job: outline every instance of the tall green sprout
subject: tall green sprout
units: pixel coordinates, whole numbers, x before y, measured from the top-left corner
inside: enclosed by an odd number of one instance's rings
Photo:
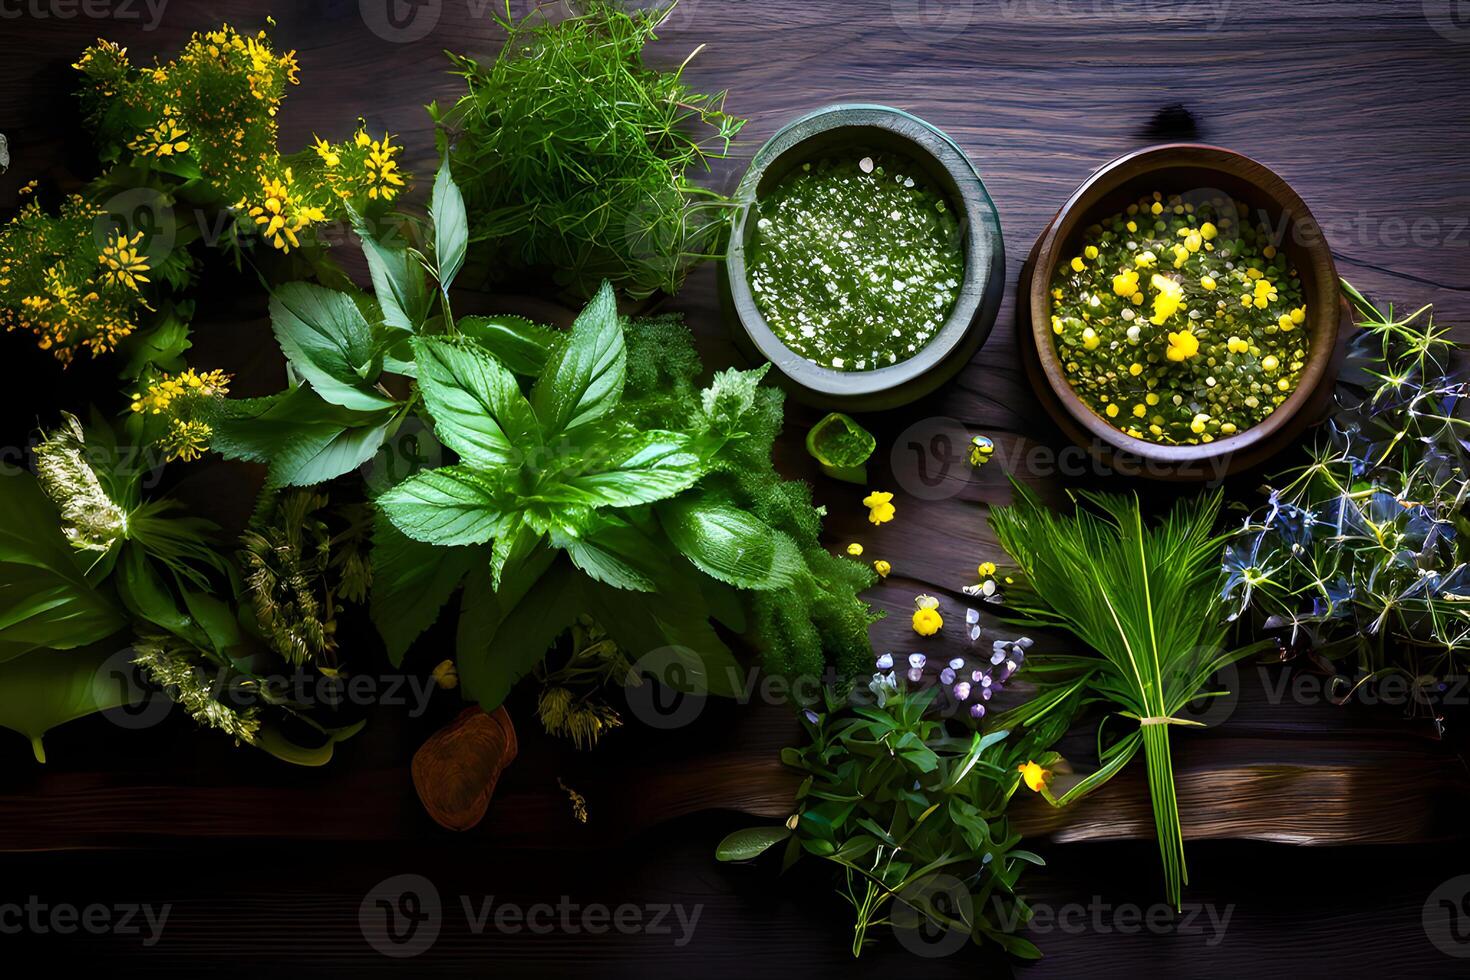
[[[1022,724],[1034,724],[1045,714],[1084,699],[1110,702],[1136,727],[1106,746],[1099,728],[1099,769],[1059,796],[1046,795],[1058,807],[1092,792],[1117,774],[1140,749],[1144,751],[1168,898],[1178,908],[1187,873],[1170,750],[1170,725],[1199,725],[1180,716],[1187,704],[1210,693],[1203,690],[1215,671],[1255,650],[1224,651],[1226,625],[1218,590],[1220,537],[1213,533],[1220,508],[1220,493],[1181,499],[1161,522],[1146,526],[1137,497],[1081,492],[1079,501],[1092,506],[1064,516],[1041,504],[1029,490],[1015,484],[1016,502],[991,513],[990,524],[1021,573],[1005,594],[1006,605],[1020,625],[1067,630],[1091,649],[1086,654],[1034,655],[1025,670],[1043,687],[1032,709],[1021,708]]]

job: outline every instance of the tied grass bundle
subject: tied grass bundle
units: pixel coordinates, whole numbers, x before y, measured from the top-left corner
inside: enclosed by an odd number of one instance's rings
[[[509,36],[497,58],[488,65],[451,53],[455,74],[463,78],[468,90],[449,110],[429,106],[468,206],[473,241],[489,246],[476,258],[498,276],[523,267],[552,270],[558,284],[575,298],[589,299],[604,278],[634,298],[677,291],[692,265],[716,256],[732,199],[689,181],[690,168],[708,169],[710,159],[722,158],[745,121],[723,112],[725,95],[693,92],[681,76],[693,53],[673,72],[645,66],[642,53],[668,10],[626,11],[610,2],[593,2],[578,15],[552,23],[536,12],[521,20],[496,17]]]
[[[1143,747],[1169,900],[1178,908],[1187,874],[1170,751],[1169,725],[1199,725],[1178,716],[1191,701],[1211,694],[1202,690],[1216,671],[1256,649],[1223,652],[1226,627],[1217,587],[1220,538],[1212,532],[1220,509],[1220,493],[1180,500],[1160,524],[1146,527],[1137,497],[1080,492],[1081,501],[1092,506],[1064,516],[1044,506],[1027,489],[1015,484],[1016,503],[992,512],[990,524],[1024,576],[1005,595],[1006,604],[1024,625],[1070,631],[1096,653],[1040,657],[1027,670],[1042,681],[1042,690],[1028,724],[1082,695],[1111,702],[1138,727],[1098,752],[1102,767],[1059,797],[1046,796],[1056,805],[1064,805],[1105,784]]]

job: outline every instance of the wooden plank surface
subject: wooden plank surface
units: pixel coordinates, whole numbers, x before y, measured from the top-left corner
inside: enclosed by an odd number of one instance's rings
[[[0,740],[0,849],[16,853],[0,861],[1,899],[38,892],[56,901],[178,901],[168,940],[144,951],[113,935],[66,943],[28,935],[50,957],[119,957],[120,969],[196,973],[199,959],[333,973],[385,971],[395,965],[365,944],[355,914],[362,895],[387,874],[415,870],[450,892],[633,902],[703,901],[709,918],[685,948],[648,935],[487,938],[451,928],[413,972],[563,975],[576,963],[609,975],[743,975],[764,968],[822,976],[850,972],[842,912],[818,868],[782,883],[769,867],[719,868],[708,859],[714,839],[752,817],[697,814],[730,807],[775,820],[786,814],[791,782],[774,758],[798,733],[783,704],[714,705],[675,735],[630,727],[587,756],[528,737],[485,826],[453,839],[425,819],[407,782],[407,757],[454,708],[440,696],[420,718],[386,706],[325,771],[300,772],[198,735],[179,717],[137,733],[92,718],[54,733],[49,767],[38,771],[17,739]],[[1446,3],[1253,2],[877,0],[683,0],[653,58],[674,65],[696,44],[709,44],[687,71],[694,86],[730,89],[729,110],[751,118],[737,154],[713,179],[729,189],[755,148],[791,117],[829,101],[878,101],[909,109],[948,131],[974,159],[1002,216],[1010,278],[1057,205],[1096,165],[1151,140],[1192,136],[1254,155],[1291,181],[1327,231],[1341,272],[1367,293],[1409,306],[1430,302],[1470,340],[1470,178],[1466,174],[1470,30]],[[1237,912],[1224,937],[1089,927],[1035,935],[1048,957],[1028,975],[1132,975],[1144,968],[1197,976],[1231,975],[1269,961],[1270,971],[1447,975],[1459,966],[1428,939],[1419,910],[1439,883],[1465,872],[1467,770],[1455,744],[1435,741],[1391,707],[1338,709],[1315,697],[1275,696],[1280,668],[1246,669],[1233,712],[1216,730],[1175,740],[1195,900]],[[1051,496],[1101,477],[1057,462],[1063,442],[1032,396],[1018,362],[1012,289],[989,342],[950,386],[903,411],[862,419],[881,439],[872,483],[899,492],[899,520],[876,530],[865,523],[857,488],[814,478],[834,547],[856,540],[895,569],[872,599],[892,615],[873,630],[877,649],[915,647],[905,615],[918,591],[941,595],[951,616],[929,653],[958,649],[963,596],[978,561],[999,556],[984,510],[1006,500],[1006,469]],[[271,4],[281,44],[299,49],[303,75],[281,115],[284,146],[347,133],[357,116],[400,135],[416,173],[432,172],[432,140],[422,103],[455,95],[440,49],[492,54],[498,40],[479,3],[445,0],[399,7],[435,23],[419,40],[387,41],[373,1]],[[0,131],[9,137],[13,167],[0,178],[0,210],[31,177],[69,189],[96,168],[73,105],[70,61],[97,34],[125,43],[135,59],[173,51],[189,33],[223,20],[256,27],[266,7],[238,0],[166,5],[155,25],[140,2],[97,20],[62,2],[0,8]],[[1033,885],[1043,904],[1157,902],[1156,854],[1148,834],[1142,771],[1132,771],[1062,820],[1042,807],[1019,815],[1053,865]],[[0,439],[15,450],[59,407],[80,408],[113,383],[108,365],[80,365],[60,377],[50,360],[13,335],[0,340],[11,375],[39,383],[0,385]],[[267,389],[274,369],[262,302],[250,282],[212,275],[196,325],[198,364],[236,368]],[[714,269],[702,269],[669,308],[684,311],[712,365],[735,362],[720,325]],[[998,460],[980,473],[928,451],[937,435],[991,434]],[[815,413],[793,407],[778,462],[791,475],[813,477],[799,442]],[[918,964],[927,971],[965,973],[1006,965],[969,952]],[[194,499],[215,499],[240,471],[220,466],[181,488]],[[556,778],[587,794],[593,821],[573,822]],[[876,963],[911,970],[916,962],[888,938]],[[1314,853],[1279,843],[1355,844]],[[1155,502],[1173,491],[1141,488]]]

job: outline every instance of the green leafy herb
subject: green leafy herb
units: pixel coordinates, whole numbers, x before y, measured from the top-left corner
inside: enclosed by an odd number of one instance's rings
[[[625,10],[616,3],[592,2],[579,14],[554,22],[537,12],[517,22],[507,12],[498,19],[509,35],[498,57],[487,66],[457,54],[449,57],[468,90],[449,110],[429,107],[465,192],[472,241],[488,246],[478,271],[506,272],[525,265],[553,270],[557,282],[576,297],[590,297],[604,278],[636,297],[677,290],[692,265],[715,254],[731,199],[690,182],[688,172],[722,156],[745,122],[723,112],[724,94],[694,93],[682,79],[684,65],[668,72],[645,66],[642,53],[667,11]]]
[[[1217,588],[1219,538],[1212,533],[1220,506],[1219,492],[1180,500],[1160,523],[1147,527],[1135,496],[1078,493],[1082,506],[1064,516],[1041,504],[1029,490],[1013,481],[1015,503],[992,511],[990,521],[1000,543],[1018,564],[1017,581],[1005,591],[1004,602],[1022,625],[1070,631],[1095,653],[1030,657],[1025,672],[1040,679],[1049,707],[1070,702],[1072,692],[1086,690],[1116,705],[1138,727],[1102,750],[1102,767],[1059,798],[1047,797],[1060,806],[1103,785],[1143,747],[1169,901],[1178,906],[1187,876],[1170,753],[1169,727],[1199,723],[1179,717],[1187,704],[1201,696],[1215,671],[1257,649],[1224,652],[1225,623]]]
[[[1030,942],[1010,933],[1030,919],[1030,910],[1015,888],[1026,864],[1042,864],[1040,857],[1019,848],[1020,834],[1013,831],[1004,812],[1020,780],[1015,761],[1026,746],[1009,746],[1006,732],[950,734],[949,723],[930,712],[939,688],[911,692],[878,674],[873,690],[882,690],[876,704],[845,699],[829,690],[824,714],[808,710],[804,726],[811,743],[782,753],[782,761],[806,776],[797,794],[796,811],[783,828],[756,827],[729,834],[716,850],[720,861],[746,861],[785,841],[787,866],[804,854],[816,855],[842,870],[842,894],[856,912],[852,953],[858,957],[876,927],[886,924],[961,932],[977,943],[993,940],[1014,955],[1030,959],[1041,955]]]

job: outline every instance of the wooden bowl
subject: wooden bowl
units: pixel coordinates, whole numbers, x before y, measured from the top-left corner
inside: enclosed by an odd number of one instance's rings
[[[910,402],[936,389],[967,363],[992,329],[1005,288],[1005,258],[998,215],[982,181],[965,153],[947,136],[923,120],[900,110],[878,105],[852,104],[821,108],[788,124],[758,150],[736,193],[743,205],[735,213],[720,285],[725,316],[735,342],[748,357],[768,360],[775,366],[777,380],[799,400],[820,407],[862,411],[889,408]],[[960,218],[965,271],[958,298],[946,322],[930,342],[905,361],[870,371],[844,372],[817,365],[791,350],[777,338],[758,310],[747,281],[746,252],[754,232],[753,205],[760,195],[775,186],[794,168],[844,148],[896,151],[912,160]]]
[[[1165,144],[1132,151],[1103,166],[1077,188],[1040,236],[1022,270],[1017,306],[1023,359],[1042,403],[1069,438],[1109,466],[1134,475],[1176,480],[1216,480],[1258,464],[1290,444],[1331,401],[1341,322],[1349,315],[1331,253],[1319,225],[1305,204],[1283,179],[1261,164],[1239,153],[1202,144]],[[1309,357],[1296,390],[1262,422],[1234,435],[1199,445],[1164,445],[1131,437],[1113,427],[1084,403],[1067,380],[1050,332],[1051,284],[1058,265],[1078,253],[1084,230],[1156,190],[1190,199],[1227,196],[1246,203],[1255,217],[1263,213],[1300,277],[1308,310]]]

